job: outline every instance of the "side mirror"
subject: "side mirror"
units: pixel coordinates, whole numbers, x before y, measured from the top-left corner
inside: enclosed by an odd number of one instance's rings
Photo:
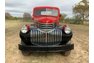
[[[58,16],[61,17],[61,14]]]
[[[35,18],[31,17],[32,20],[35,20],[33,19]]]

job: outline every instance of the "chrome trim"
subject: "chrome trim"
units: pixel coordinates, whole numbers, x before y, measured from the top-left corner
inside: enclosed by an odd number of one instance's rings
[[[31,30],[31,34],[30,32],[31,37],[31,41],[33,44],[40,45],[44,45],[42,44],[47,45],[54,45],[59,44],[62,40],[62,31],[59,29],[55,29],[55,28],[51,30],[47,32],[46,32],[41,29],[35,29]]]

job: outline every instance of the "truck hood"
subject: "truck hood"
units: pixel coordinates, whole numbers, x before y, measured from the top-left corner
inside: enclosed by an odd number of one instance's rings
[[[55,17],[39,17],[34,19],[40,23],[53,23],[57,21],[59,19]]]

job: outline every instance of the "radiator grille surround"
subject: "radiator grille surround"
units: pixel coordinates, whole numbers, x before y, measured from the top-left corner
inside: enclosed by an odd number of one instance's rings
[[[50,45],[56,45],[60,44],[60,43],[62,40],[62,30],[58,29],[44,29],[46,30],[42,29],[33,29],[32,31],[31,29],[30,36],[31,40],[30,38],[32,44],[37,45],[43,45],[41,46]]]

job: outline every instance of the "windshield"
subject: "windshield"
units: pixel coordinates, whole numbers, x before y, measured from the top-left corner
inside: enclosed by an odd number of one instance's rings
[[[42,9],[38,9],[34,10],[34,15],[38,16],[42,15],[51,16],[58,16],[58,10],[54,9],[44,8],[40,8]]]

